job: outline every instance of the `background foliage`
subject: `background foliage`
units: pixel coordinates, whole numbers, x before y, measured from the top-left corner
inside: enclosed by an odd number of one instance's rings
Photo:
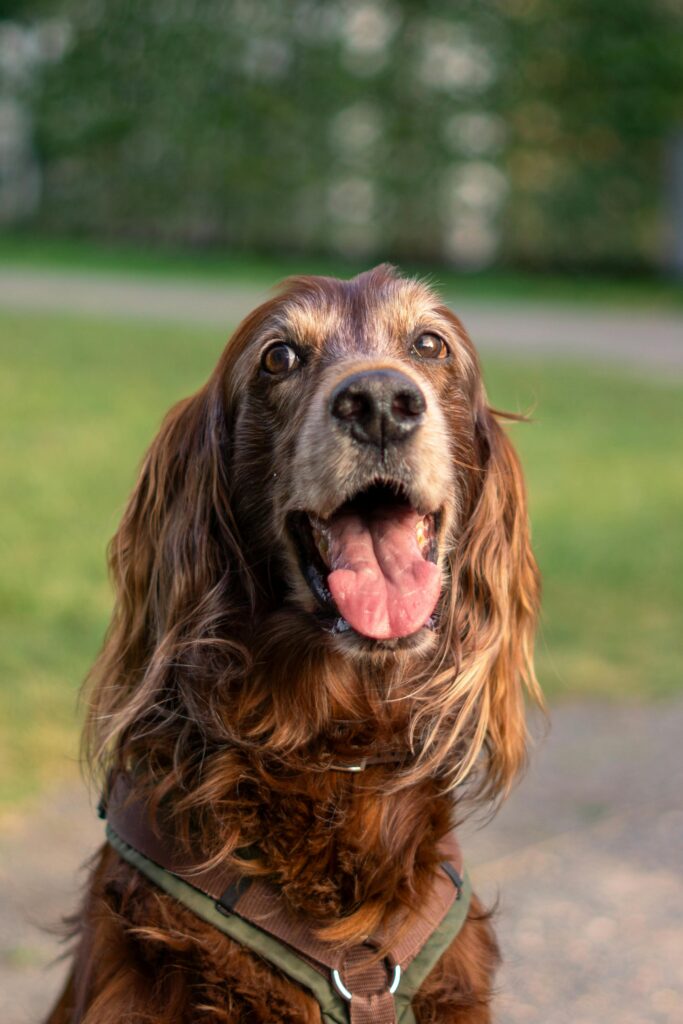
[[[0,0],[0,226],[17,228],[0,239],[0,277],[9,266],[8,280],[46,280],[54,292],[64,274],[85,294],[92,275],[119,276],[131,286],[187,278],[243,294],[296,270],[347,274],[387,257],[408,269],[432,269],[457,309],[464,303],[560,304],[610,303],[645,320],[660,305],[673,322],[683,294],[674,281],[609,272],[658,268],[663,258],[670,215],[663,185],[670,139],[683,131],[683,7],[680,0],[207,0]],[[76,692],[101,640],[111,607],[103,554],[131,487],[136,465],[168,406],[205,379],[231,328],[78,315],[20,309],[0,279],[0,426],[8,440],[0,449],[0,474],[6,493],[0,512],[0,807],[73,773],[77,746]],[[545,580],[543,629],[538,649],[540,675],[547,694],[642,699],[679,693],[683,552],[680,544],[682,391],[680,375],[655,376],[552,360],[552,345],[535,359],[485,360],[493,404],[534,412],[534,423],[513,428],[529,481],[534,542]]]
[[[24,73],[4,73],[5,90],[19,97],[31,120],[32,155],[43,186],[24,202],[23,222],[49,231],[247,248],[253,251],[310,251],[480,267],[498,259],[509,265],[640,268],[660,262],[664,245],[662,190],[667,142],[680,127],[683,93],[683,7],[675,0],[309,0],[165,0],[147,5],[124,0],[61,0],[49,5],[13,4],[13,26],[23,31]]]

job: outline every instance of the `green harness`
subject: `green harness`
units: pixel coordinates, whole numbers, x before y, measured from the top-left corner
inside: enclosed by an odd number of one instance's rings
[[[457,935],[467,918],[471,897],[471,885],[466,871],[462,878],[452,864],[444,863],[437,895],[427,903],[429,920],[420,922],[398,949],[392,951],[383,965],[376,955],[347,972],[348,960],[335,960],[336,952],[322,944],[311,928],[292,925],[283,914],[273,889],[255,879],[245,900],[244,878],[232,882],[217,900],[214,894],[223,888],[224,877],[217,888],[208,874],[194,876],[185,864],[173,870],[157,861],[169,861],[167,850],[162,848],[155,830],[144,831],[139,806],[119,802],[115,807],[108,799],[106,837],[113,849],[154,884],[192,911],[195,915],[272,964],[317,999],[324,1024],[416,1024],[411,1001],[429,973]],[[375,992],[379,970],[381,989]],[[368,952],[367,943],[362,946],[363,956]],[[373,979],[368,987],[369,970]],[[442,882],[446,878],[450,891]]]

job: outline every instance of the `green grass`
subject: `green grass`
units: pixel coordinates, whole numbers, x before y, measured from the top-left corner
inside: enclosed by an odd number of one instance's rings
[[[493,401],[520,411],[533,407],[533,422],[510,427],[527,474],[534,545],[544,579],[543,623],[537,651],[540,680],[550,697],[572,695],[635,699],[668,696],[683,689],[683,546],[681,542],[681,509],[683,505],[683,380],[665,382],[568,365],[541,363],[503,364],[489,361],[486,376]]]
[[[130,243],[112,243],[6,234],[0,237],[0,264],[81,272],[133,274],[157,278],[177,275],[197,280],[268,286],[290,274],[317,273],[348,277],[368,267],[368,261],[356,263],[332,258],[297,254],[270,257],[228,252],[219,249],[175,250]],[[607,305],[655,308],[681,308],[683,304],[683,284],[664,277],[618,276],[556,272],[538,274],[496,269],[473,273],[458,273],[443,267],[403,265],[404,271],[428,275],[448,295],[463,300],[509,301]]]
[[[79,318],[0,313],[0,420],[2,424],[0,530],[0,803],[8,804],[75,772],[77,744],[76,703],[79,683],[97,651],[108,616],[111,598],[105,573],[105,545],[118,521],[140,457],[171,402],[194,389],[211,370],[224,341],[222,332],[203,328],[100,322]],[[683,545],[679,544],[683,477],[680,454],[683,431],[683,386],[550,363],[507,363],[491,360],[486,369],[493,403],[518,409],[535,406],[535,423],[511,427],[524,459],[530,486],[535,542],[545,579],[545,612],[539,655],[542,682],[552,698],[573,694],[635,698],[667,695],[681,688],[680,638],[683,633]]]

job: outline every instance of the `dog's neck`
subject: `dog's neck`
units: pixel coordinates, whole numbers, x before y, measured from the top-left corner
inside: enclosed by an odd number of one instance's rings
[[[323,923],[335,922],[350,935],[363,933],[401,907],[415,905],[429,885],[440,859],[439,843],[453,826],[453,802],[435,778],[396,786],[418,754],[410,742],[409,721],[396,679],[379,678],[342,660],[326,659],[324,663],[303,664],[298,677],[271,664],[251,682],[246,701],[237,705],[241,721],[269,722],[269,742],[245,731],[244,741],[204,762],[204,790],[212,775],[215,799],[209,809],[225,847],[249,846],[256,849],[263,867],[293,908]],[[295,726],[313,738],[308,742],[286,749],[285,729]],[[331,766],[358,767],[366,757],[363,771],[347,771]],[[279,736],[283,745],[278,751],[272,739]],[[258,701],[259,690],[267,698],[265,706]],[[260,713],[249,717],[247,705]]]
[[[195,714],[176,735],[149,733],[128,749],[128,764],[137,764],[170,815],[176,839],[209,858],[230,855],[247,846],[257,852],[257,867],[279,887],[292,908],[343,931],[339,939],[367,934],[402,907],[417,906],[442,858],[438,846],[453,826],[453,802],[440,780],[410,772],[418,746],[411,738],[410,697],[416,666],[393,671],[390,659],[378,665],[351,661],[320,642],[278,645],[277,630],[271,629],[272,649],[263,644],[243,675],[225,676],[219,686],[208,679],[204,704],[214,707],[200,728]],[[354,767],[364,758],[380,760],[358,772],[333,769],[331,763]]]
[[[235,764],[236,785],[221,796],[216,823],[230,845],[254,847],[264,871],[279,888],[292,908],[325,925],[336,924],[338,938],[367,933],[402,907],[416,906],[429,885],[440,859],[439,843],[452,828],[453,802],[440,792],[435,780],[426,780],[393,793],[389,792],[396,768],[393,764],[370,767],[359,773],[310,770],[287,770],[275,762],[269,764],[242,754],[240,768]]]

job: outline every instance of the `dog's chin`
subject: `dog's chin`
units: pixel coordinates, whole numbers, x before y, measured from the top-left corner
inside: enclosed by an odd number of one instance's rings
[[[393,658],[408,655],[417,658],[428,655],[437,644],[438,623],[435,616],[433,621],[408,636],[396,638],[378,639],[365,636],[359,633],[342,620],[332,624],[321,622],[319,626],[327,632],[335,649],[349,659],[362,660],[387,661]]]

